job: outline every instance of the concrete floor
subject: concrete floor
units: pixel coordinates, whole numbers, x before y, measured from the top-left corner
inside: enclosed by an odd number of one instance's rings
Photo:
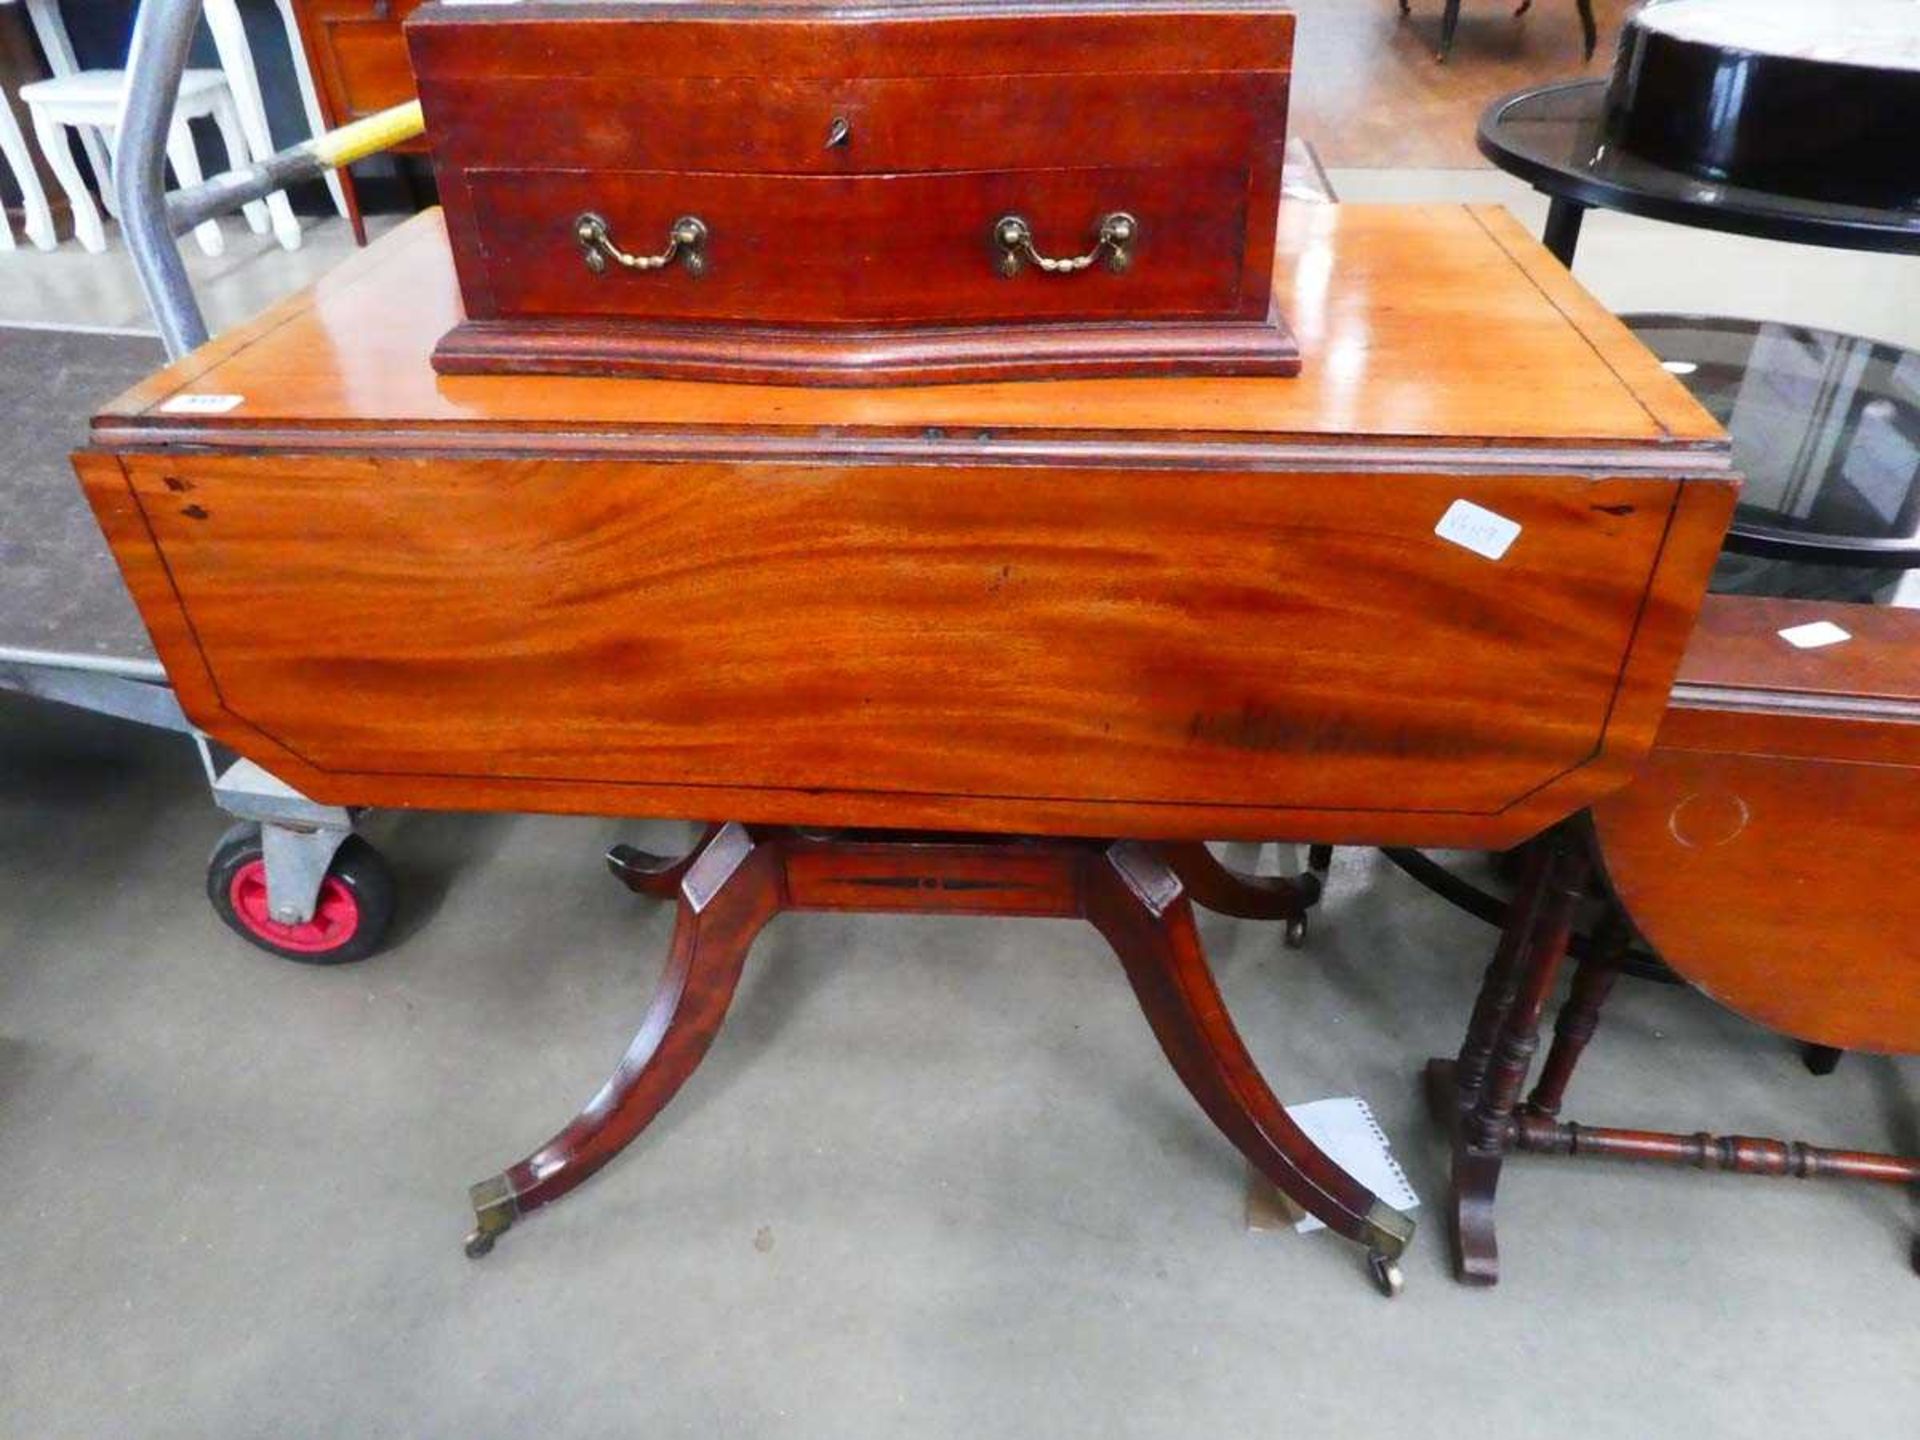
[[[400,870],[405,908],[395,948],[360,966],[324,971],[266,959],[219,928],[197,892],[219,823],[182,741],[0,696],[0,1150],[13,1177],[0,1251],[9,1339],[0,1358],[0,1436],[928,1436],[1396,1435],[1757,1436],[1807,1428],[1888,1438],[1920,1434],[1920,1283],[1905,1266],[1915,1207],[1903,1194],[1523,1158],[1500,1197],[1508,1281],[1490,1294],[1452,1283],[1436,1208],[1424,1206],[1403,1299],[1382,1302],[1342,1241],[1247,1229],[1245,1170],[1179,1088],[1092,931],[1063,923],[787,917],[766,934],[714,1055],[648,1136],[585,1190],[514,1231],[485,1262],[464,1259],[465,1189],[546,1137],[598,1083],[626,1041],[662,957],[670,916],[607,880],[596,857],[616,837],[671,843],[673,827],[515,816],[374,815],[369,832]],[[1372,1102],[1419,1192],[1441,1199],[1444,1162],[1418,1100],[1418,1066],[1455,1045],[1492,937],[1366,852],[1344,852],[1306,952],[1284,952],[1273,927],[1213,919],[1204,930],[1248,1043],[1288,1102],[1356,1092]],[[1913,1063],[1852,1058],[1829,1080],[1807,1077],[1787,1044],[1686,993],[1625,983],[1568,1105],[1573,1118],[1917,1150]],[[1718,238],[1603,215],[1592,220],[1578,272],[1611,305],[1774,314],[1920,344],[1920,266]],[[0,265],[0,318],[139,326],[138,299],[108,261],[64,252]],[[217,326],[272,298],[345,249],[336,225],[287,258],[228,227],[235,250],[211,295]],[[1527,192],[1485,171],[1338,171],[1349,198],[1509,198],[1537,224]]]
[[[23,242],[16,251],[0,254],[0,325],[137,334],[155,333],[129,254],[116,223],[107,225],[108,251],[90,255],[69,237],[51,252],[39,252]],[[281,297],[312,282],[345,259],[355,248],[347,223],[336,217],[303,220],[302,246],[294,252],[283,251],[271,235],[255,236],[235,217],[221,221],[226,244],[223,256],[207,257],[190,241],[180,245],[181,253],[210,330],[216,333],[253,316]],[[384,233],[399,217],[368,217],[369,235]]]
[[[13,1178],[0,1247],[10,1337],[0,1369],[0,1435],[1062,1436],[1507,1434],[1757,1436],[1819,1423],[1849,1436],[1912,1436],[1920,1422],[1920,1282],[1904,1264],[1913,1208],[1902,1194],[1526,1158],[1511,1166],[1501,1200],[1508,1280],[1489,1294],[1451,1282],[1436,1208],[1425,1207],[1402,1299],[1380,1300],[1341,1240],[1246,1229],[1244,1168],[1180,1089],[1092,931],[1069,923],[788,916],[766,933],[715,1053],[650,1134],[586,1188],[510,1233],[482,1263],[463,1257],[464,1188],[540,1142],[596,1085],[625,1042],[662,955],[670,917],[603,876],[596,856],[616,836],[673,840],[674,828],[595,820],[377,814],[370,832],[400,870],[407,907],[400,944],[375,960],[331,971],[271,960],[222,931],[196,893],[218,824],[180,741],[0,696],[0,1147]],[[1371,1100],[1420,1193],[1440,1198],[1444,1164],[1416,1095],[1420,1061],[1454,1046],[1491,936],[1364,851],[1344,853],[1306,952],[1284,952],[1274,927],[1210,919],[1204,932],[1249,1044],[1287,1101],[1356,1092]],[[1574,1090],[1573,1117],[1915,1148],[1912,1067],[1862,1057],[1815,1081],[1786,1045],[1688,993],[1625,983]]]

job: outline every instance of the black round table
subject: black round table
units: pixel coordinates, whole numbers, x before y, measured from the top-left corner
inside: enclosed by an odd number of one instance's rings
[[[1622,319],[1731,435],[1734,465],[1745,481],[1713,588],[1719,591],[1871,603],[1892,572],[1920,567],[1920,352],[1811,327],[1717,317],[1639,313]]]
[[[1494,102],[1483,113],[1477,131],[1478,148],[1494,165],[1527,181],[1551,199],[1543,241],[1563,264],[1571,265],[1585,210],[1598,207],[1694,227],[1823,246],[1887,252],[1920,253],[1920,212],[1845,205],[1717,183],[1649,162],[1611,144],[1605,132],[1606,79],[1554,83],[1517,92]]]

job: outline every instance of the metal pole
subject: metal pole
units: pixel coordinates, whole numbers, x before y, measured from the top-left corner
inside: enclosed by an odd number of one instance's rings
[[[169,223],[164,188],[165,145],[203,0],[143,0],[136,14],[114,164],[121,223],[140,282],[170,358],[178,359],[205,342],[209,336]]]
[[[412,101],[368,116],[279,152],[262,161],[214,177],[197,186],[172,192],[165,198],[170,226],[176,235],[185,234],[207,219],[235,211],[246,203],[298,183],[324,177],[332,170],[421,134],[425,130],[420,102]]]

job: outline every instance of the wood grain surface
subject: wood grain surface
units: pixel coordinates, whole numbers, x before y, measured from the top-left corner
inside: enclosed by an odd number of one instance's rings
[[[472,5],[431,4],[413,13],[406,32],[417,74],[472,80],[525,75],[535,54],[544,73],[628,78],[719,77],[875,78],[1289,69],[1294,32],[1294,15],[1263,0],[1202,0],[1155,10],[1116,1],[999,0],[976,4],[873,4],[855,12],[833,3],[666,3],[552,4],[523,0],[475,25]],[[631,41],[639,24],[647,31],[644,45]]]
[[[1765,597],[1714,595],[1705,598],[1677,679],[1691,691],[1765,691],[1774,702],[1803,701],[1816,709],[1823,700],[1841,705],[1877,700],[1920,705],[1920,616],[1911,609]],[[1802,648],[1789,643],[1780,632],[1822,621],[1838,626],[1850,638],[1838,644]]]
[[[1916,622],[1913,611],[1884,607],[1756,597],[1708,596],[1703,602],[1659,736],[1662,748],[1764,754],[1899,765],[1920,764],[1920,673],[1916,673]],[[1851,638],[1842,645],[1801,649],[1787,643],[1780,631],[1820,621],[1838,624]]]
[[[752,821],[1197,838],[1297,834],[1338,841],[1504,845],[1622,783],[1650,740],[1734,498],[1723,440],[1562,276],[1533,273],[1531,245],[1468,211],[1332,213],[1293,258],[1343,351],[1320,383],[1164,381],[831,392],[639,382],[426,379],[428,260],[446,249],[429,221],[404,230],[272,320],[214,343],[101,418],[98,434],[121,460],[89,457],[82,472],[190,715],[316,798],[363,803],[739,817]],[[1494,559],[1436,535],[1442,515],[1463,500],[1520,526],[1511,549]],[[1439,233],[1483,284],[1475,305],[1390,256]],[[1559,436],[1542,394],[1587,394],[1616,428]],[[183,417],[164,408],[174,392],[240,394],[226,414]],[[1470,342],[1444,367],[1431,364],[1437,316]],[[954,401],[1015,424],[949,428]],[[1479,427],[1492,381],[1504,390],[1500,436]],[[1535,384],[1513,381],[1515,356],[1544,359]],[[1178,431],[1150,428],[1178,400]]]
[[[1770,756],[1655,750],[1629,787],[1595,807],[1608,874],[1635,922],[1667,963],[1711,997],[1754,1020],[1795,1038],[1848,1050],[1920,1054],[1920,911],[1920,883],[1913,875],[1912,849],[1920,807],[1920,767],[1890,767]]]
[[[1005,328],[990,321],[958,325],[814,329],[694,320],[651,323],[639,329],[612,327],[597,317],[467,320],[443,337],[433,351],[432,364],[441,375],[597,375],[649,380],[668,370],[679,379],[754,385],[959,385],[1012,379],[1053,380],[1065,370],[1082,379],[1102,376],[1190,378],[1203,375],[1296,374],[1301,360],[1291,334],[1274,311],[1262,320],[1165,320],[1148,324],[1123,319],[1052,321],[1023,328],[1017,348],[1008,346]]]
[[[1245,811],[1341,814],[1341,834],[1368,833],[1388,815],[1430,815],[1429,824],[1525,833],[1535,796],[1593,789],[1581,771],[1653,721],[1641,670],[1663,688],[1687,607],[1647,603],[1662,559],[1699,579],[1704,561],[1662,551],[1684,487],[1669,480],[1395,474],[1206,475],[1108,470],[545,460],[134,455],[125,470],[208,677],[187,708],[245,751],[262,735],[296,758],[295,782],[318,796],[455,778],[481,803],[560,786],[561,808],[825,819],[839,808],[823,792],[859,793],[902,823],[930,823],[929,794],[1035,814],[1018,829],[1073,829],[1158,835],[1245,832]],[[1434,536],[1441,514],[1463,497],[1517,521],[1524,538],[1498,563]],[[649,790],[704,793],[695,810]]]
[[[1804,1040],[1849,1049],[1920,1054],[1920,886],[1910,854],[1920,826],[1920,611],[1711,596],[1685,660],[1675,700],[1656,747],[1630,786],[1595,806],[1596,827],[1610,881],[1643,934],[1672,967],[1717,1000],[1761,1023]],[[1853,638],[1819,649],[1794,649],[1777,631],[1816,619],[1837,623]]]
[[[1043,85],[1004,75],[875,78],[707,75],[698,77],[580,75],[566,81],[569,108],[592,123],[555,123],[553,80],[530,75],[500,75],[477,87],[444,86],[433,93],[430,122],[449,135],[484,134],[490,168],[611,171],[640,170],[801,175],[928,173],[977,170],[1217,164],[1221,154],[1264,155],[1277,168],[1286,127],[1288,73],[1284,71],[1171,72],[1048,74]],[[826,145],[836,118],[848,122],[844,141]]]

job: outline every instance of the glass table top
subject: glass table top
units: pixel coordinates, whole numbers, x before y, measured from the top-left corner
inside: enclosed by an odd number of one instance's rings
[[[1920,352],[1804,326],[1726,318],[1647,314],[1622,318],[1731,434],[1734,464],[1746,479],[1715,589],[1871,603],[1898,582],[1900,570],[1920,566]]]
[[[1478,147],[1497,165],[1549,194],[1659,219],[1774,238],[1866,249],[1920,253],[1920,212],[1839,204],[1709,181],[1645,160],[1610,143],[1605,126],[1607,80],[1582,80],[1532,88],[1495,101],[1483,114],[1478,130]]]

